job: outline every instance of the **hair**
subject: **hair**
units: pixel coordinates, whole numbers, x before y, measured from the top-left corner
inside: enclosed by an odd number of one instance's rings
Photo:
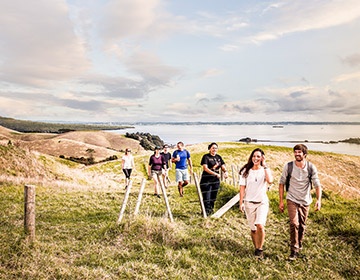
[[[180,141],[181,142],[176,143],[179,145],[184,146],[184,143]]]
[[[253,150],[248,159],[248,162],[240,169],[239,174],[241,174],[243,170],[245,170],[243,175],[246,179],[247,175],[248,177],[249,171],[254,165],[252,161],[252,158],[255,152],[259,152],[264,156],[265,154],[263,150],[259,148],[257,148]]]
[[[218,147],[217,143],[213,142],[212,143],[208,145],[208,150],[209,150],[213,147],[211,146],[215,146],[214,145]]]
[[[293,150],[295,153],[295,150],[301,150],[304,154],[305,155],[309,154],[308,153],[308,149],[306,145],[302,144],[298,144],[294,146]]]
[[[131,149],[130,148],[126,148],[125,151],[126,156],[128,153],[129,152],[131,152]]]

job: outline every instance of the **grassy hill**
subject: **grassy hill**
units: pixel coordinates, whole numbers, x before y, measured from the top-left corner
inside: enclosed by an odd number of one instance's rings
[[[132,126],[117,125],[105,124],[97,124],[61,123],[39,122],[35,121],[21,120],[10,118],[0,116],[0,126],[6,127],[6,128],[21,132],[49,133],[61,133],[70,131],[93,130],[91,131],[97,130],[95,131],[102,130],[114,130],[128,128]]]
[[[150,153],[139,149],[135,155],[136,169],[133,177],[134,181],[125,215],[121,223],[116,223],[124,196],[123,176],[118,161],[107,162],[88,167],[70,162],[20,145],[8,145],[3,143],[0,147],[0,279],[294,279],[360,279],[359,261],[360,213],[360,188],[358,174],[360,167],[360,157],[311,151],[308,158],[317,166],[324,189],[323,208],[320,212],[311,211],[302,256],[296,262],[289,262],[287,258],[289,254],[287,214],[277,211],[278,199],[277,185],[283,165],[292,158],[291,148],[263,146],[268,162],[275,176],[275,182],[269,193],[271,207],[266,228],[265,257],[261,262],[254,259],[251,239],[244,215],[235,207],[218,219],[202,217],[195,187],[193,183],[186,187],[184,197],[180,199],[173,181],[167,191],[171,209],[175,222],[171,223],[167,217],[163,198],[154,197],[152,182],[147,181],[139,216],[133,215],[141,180],[145,177],[145,169]],[[32,243],[27,242],[23,227],[24,197],[24,184],[36,184],[36,241]],[[251,151],[256,146],[237,143],[219,143],[219,152],[224,158],[229,170],[235,170],[245,163]],[[238,192],[231,177],[222,183],[216,206],[217,210]],[[206,151],[206,143],[189,147],[195,167],[195,172],[200,172],[200,158]],[[81,134],[73,140],[87,145],[87,139],[102,139],[102,133],[95,132],[92,136]],[[109,145],[109,142],[88,143],[94,146]],[[0,132],[5,137],[12,137],[15,132]],[[174,181],[174,170],[169,176]],[[131,143],[123,142],[124,148]]]

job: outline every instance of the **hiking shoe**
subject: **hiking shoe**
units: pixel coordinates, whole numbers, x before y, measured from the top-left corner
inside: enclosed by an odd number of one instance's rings
[[[264,254],[263,255],[263,250],[261,249],[256,249],[254,254],[256,258],[263,258]]]
[[[294,261],[292,260],[296,260],[298,256],[298,252],[294,251],[291,251],[291,253],[289,257],[289,260]]]

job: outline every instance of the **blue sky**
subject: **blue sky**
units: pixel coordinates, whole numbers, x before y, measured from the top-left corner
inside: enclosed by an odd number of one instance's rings
[[[279,1],[151,0],[40,0],[34,1],[12,0],[0,0],[0,116],[31,120],[125,122],[148,121],[360,121],[360,5],[358,0],[303,0]]]

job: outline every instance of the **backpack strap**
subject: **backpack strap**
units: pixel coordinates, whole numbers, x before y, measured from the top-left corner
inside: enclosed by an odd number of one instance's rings
[[[313,171],[313,167],[312,163],[308,161],[307,164],[308,177],[310,186],[312,190],[312,179]]]
[[[287,170],[288,168],[287,173],[286,181],[285,183],[286,191],[288,191],[290,184],[290,180],[293,167],[293,161],[289,162],[287,164]]]
[[[290,180],[293,167],[293,162],[288,162],[287,166],[288,170],[285,184],[286,190],[287,191],[288,191],[290,184]],[[309,183],[312,190],[312,180],[313,170],[313,166],[311,162],[307,161],[307,167]]]

